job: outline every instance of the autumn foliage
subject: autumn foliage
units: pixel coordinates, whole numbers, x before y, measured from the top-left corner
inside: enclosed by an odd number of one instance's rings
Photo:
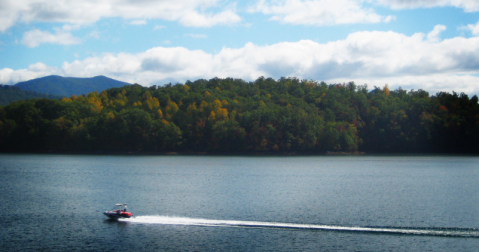
[[[359,86],[354,83],[330,84],[293,78],[267,79],[262,77],[252,82],[232,78],[190,81],[184,84],[146,87],[134,85],[60,99],[40,99],[15,102],[0,108],[0,151],[82,151],[86,152],[109,151],[143,151],[147,152],[174,151],[214,152],[323,153],[328,151],[343,152],[362,151],[380,153],[413,152],[418,153],[479,153],[479,108],[477,96],[470,98],[465,94],[449,93],[442,92],[432,96],[424,90],[390,90],[388,85],[368,90],[366,85]]]

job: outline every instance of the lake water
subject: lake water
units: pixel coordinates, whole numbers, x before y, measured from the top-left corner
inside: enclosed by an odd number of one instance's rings
[[[255,157],[179,156],[101,156],[79,155],[21,155],[1,154],[0,159],[0,197],[1,211],[0,246],[3,251],[84,251],[88,250],[97,251],[476,251],[479,245],[479,157],[393,156]],[[128,203],[135,217],[119,221],[109,221],[101,212],[111,209],[115,203]]]

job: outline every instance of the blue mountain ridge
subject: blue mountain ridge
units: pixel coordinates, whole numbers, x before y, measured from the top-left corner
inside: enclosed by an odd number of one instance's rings
[[[56,75],[52,75],[18,83],[13,86],[26,90],[40,93],[56,95],[67,97],[74,95],[86,94],[95,91],[100,92],[109,88],[120,87],[132,84],[112,79],[104,76],[98,76],[90,78],[62,77]]]

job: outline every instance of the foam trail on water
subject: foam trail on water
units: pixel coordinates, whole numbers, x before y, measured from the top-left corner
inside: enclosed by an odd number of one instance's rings
[[[247,227],[268,228],[304,229],[336,231],[359,232],[382,233],[416,235],[441,236],[479,238],[479,229],[471,228],[416,228],[410,227],[406,228],[396,227],[369,227],[347,226],[324,225],[314,224],[299,224],[289,223],[269,222],[251,221],[219,220],[181,217],[157,216],[138,216],[127,219],[119,219],[120,222],[151,224],[176,225],[205,226]]]

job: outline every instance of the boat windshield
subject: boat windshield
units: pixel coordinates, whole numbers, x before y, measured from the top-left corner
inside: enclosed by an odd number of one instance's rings
[[[113,211],[117,211],[119,210],[123,212],[127,212],[127,204],[115,204],[115,207],[111,210]]]

